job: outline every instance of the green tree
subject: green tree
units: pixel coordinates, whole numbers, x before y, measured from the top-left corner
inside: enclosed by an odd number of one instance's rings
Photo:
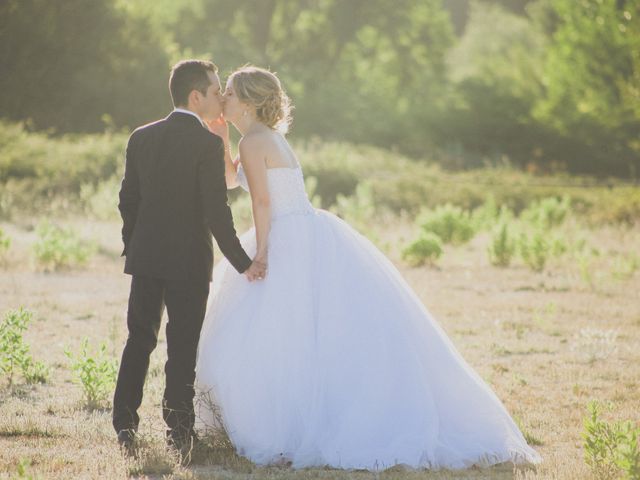
[[[387,146],[399,145],[406,151],[423,151],[425,143],[429,141],[430,127],[441,100],[446,82],[445,53],[452,43],[453,35],[450,21],[439,0],[400,0],[393,2],[382,0],[329,0],[321,2],[301,2],[290,0],[236,1],[213,0],[201,3],[201,8],[183,8],[172,28],[178,45],[196,54],[208,54],[221,66],[223,74],[247,62],[270,67],[279,73],[297,108],[293,132],[302,135],[319,135]]]
[[[544,71],[545,97],[536,108],[535,117],[556,130],[562,140],[555,155],[567,162],[571,170],[637,176],[640,172],[640,143],[637,136],[640,130],[640,3],[636,0],[542,0],[538,14],[550,34]]]
[[[154,40],[154,34],[144,19],[125,15],[116,5],[116,0],[66,0],[62,2],[52,2],[45,0],[6,0],[0,3],[0,60],[3,72],[0,76],[0,110],[3,116],[15,120],[31,119],[37,127],[53,127],[62,131],[93,131],[103,129],[105,114],[117,124],[133,125],[156,118],[170,104],[166,88],[168,61],[166,53]]]
[[[455,93],[455,100],[442,118],[438,137],[443,147],[458,146],[474,154],[463,165],[457,164],[452,166],[480,166],[486,158],[494,159],[506,155],[515,163],[522,165],[536,159],[540,144],[546,144],[546,131],[533,117],[532,112],[543,93],[542,70],[545,41],[544,36],[535,30],[528,19],[511,13],[496,5],[488,5],[477,1],[471,3],[470,17],[464,34],[456,45],[449,53],[448,60]]]

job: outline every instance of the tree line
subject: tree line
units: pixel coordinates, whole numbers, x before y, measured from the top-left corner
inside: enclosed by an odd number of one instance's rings
[[[318,137],[379,145],[420,158],[433,158],[452,168],[466,168],[505,160],[532,171],[566,170],[575,173],[640,177],[640,0],[127,0],[63,0],[5,0],[0,5],[0,116],[15,121],[25,121],[33,129],[50,129],[53,133],[102,131],[106,128],[130,128],[163,116],[171,107],[166,83],[171,64],[182,57],[208,57],[221,67],[221,77],[247,62],[277,70],[296,107],[292,134],[300,138]]]

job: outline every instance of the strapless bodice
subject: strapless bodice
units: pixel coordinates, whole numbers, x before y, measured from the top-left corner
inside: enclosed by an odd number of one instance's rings
[[[272,219],[291,214],[305,214],[312,213],[314,209],[307,196],[302,170],[299,166],[295,168],[285,167],[267,169],[267,177],[270,199],[271,217]],[[238,172],[237,178],[240,185],[246,191],[250,191],[246,177],[242,166],[240,166]]]

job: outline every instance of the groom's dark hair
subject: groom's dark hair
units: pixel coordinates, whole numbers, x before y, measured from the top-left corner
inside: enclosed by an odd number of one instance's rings
[[[188,97],[192,90],[196,90],[205,95],[208,88],[211,82],[206,72],[217,73],[218,69],[216,65],[210,61],[198,60],[183,60],[174,65],[170,75],[169,86],[174,107],[186,106],[188,103]]]

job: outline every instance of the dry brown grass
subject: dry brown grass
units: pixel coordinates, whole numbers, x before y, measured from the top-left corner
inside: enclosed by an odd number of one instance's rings
[[[126,335],[125,314],[130,279],[121,273],[122,262],[119,258],[119,224],[71,221],[84,235],[98,240],[100,251],[83,270],[41,274],[31,260],[29,245],[35,240],[31,222],[0,225],[14,241],[0,276],[0,311],[23,306],[36,313],[26,337],[35,360],[43,360],[53,368],[47,385],[0,387],[0,478],[15,478],[20,460],[30,461],[27,473],[37,478],[71,478],[112,479],[129,477],[187,479],[394,479],[590,479],[590,474],[583,460],[581,430],[587,402],[592,398],[616,403],[612,418],[640,421],[640,349],[637,344],[640,331],[640,272],[624,277],[617,275],[614,257],[639,251],[640,229],[624,230],[612,227],[589,232],[589,241],[602,252],[590,262],[591,281],[587,281],[570,255],[552,261],[544,273],[534,273],[519,264],[503,270],[490,266],[485,252],[488,238],[483,234],[464,247],[448,248],[436,268],[399,268],[472,366],[486,379],[521,425],[545,460],[536,469],[505,466],[456,472],[413,472],[396,469],[378,473],[318,469],[295,471],[283,468],[258,468],[223,447],[208,450],[204,464],[184,469],[164,450],[160,402],[163,386],[164,338],[153,355],[142,411],[141,459],[127,462],[118,451],[107,411],[88,411],[82,407],[82,393],[73,380],[63,348],[77,349],[85,336],[94,344],[106,340],[112,355],[119,357]],[[389,243],[388,253],[396,262],[399,237],[410,238],[411,228],[404,222],[379,234]],[[603,340],[609,331],[614,339],[610,344]]]

